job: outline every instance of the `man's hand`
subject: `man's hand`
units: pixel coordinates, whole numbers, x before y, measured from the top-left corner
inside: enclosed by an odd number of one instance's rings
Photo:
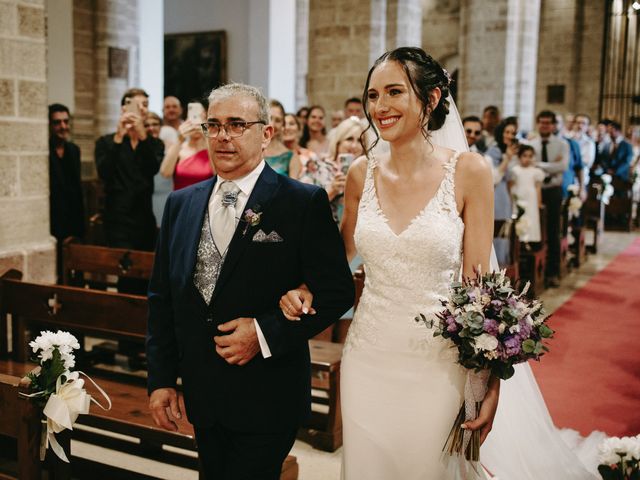
[[[218,330],[222,332],[234,332],[225,336],[215,336],[216,352],[230,364],[242,366],[249,362],[260,350],[257,334],[253,318],[238,318],[218,326]]]
[[[176,431],[179,429],[174,419],[182,419],[182,414],[179,405],[177,391],[173,388],[160,388],[153,391],[150,396],[149,407],[155,424],[160,427],[170,431]]]
[[[474,420],[463,424],[466,428],[473,431],[480,430],[480,444],[483,444],[492,428],[493,423],[496,413],[498,404],[500,387],[500,380],[496,377],[491,376],[489,382],[488,391],[482,404],[478,417]]]

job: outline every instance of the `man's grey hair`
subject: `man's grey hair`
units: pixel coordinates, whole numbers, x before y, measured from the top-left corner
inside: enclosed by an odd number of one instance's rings
[[[266,98],[258,88],[249,85],[238,83],[230,83],[213,89],[208,98],[209,104],[224,99],[237,96],[243,96],[251,98],[255,100],[258,107],[258,120],[263,121],[268,124],[270,120],[269,111],[269,105]]]

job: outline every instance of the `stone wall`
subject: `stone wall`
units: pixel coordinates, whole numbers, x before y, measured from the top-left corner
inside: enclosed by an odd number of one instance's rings
[[[605,2],[596,2],[585,0],[542,0],[539,50],[536,95],[536,110],[549,109],[562,113],[587,113],[595,119],[598,113],[600,90],[602,51],[604,32]],[[547,103],[547,89],[548,85],[565,85],[565,96],[564,103]]]
[[[55,243],[49,232],[48,135],[47,118],[45,17],[44,0],[34,0],[28,3],[14,0],[0,2],[0,172],[0,269],[0,273],[12,267],[21,271],[25,279],[46,282],[55,281]]]
[[[423,0],[422,13],[422,47],[452,73],[459,68],[460,28],[460,0]]]
[[[126,89],[137,85],[139,78],[139,63],[138,52],[139,46],[137,12],[137,1],[119,0],[74,0],[74,64],[76,112],[74,112],[73,139],[80,147],[82,152],[83,178],[95,178],[94,151],[95,140],[102,135],[114,131],[120,114],[120,98]],[[109,78],[108,52],[110,47],[127,50],[129,57],[128,78]]]
[[[308,80],[307,84],[309,104],[322,104],[327,111],[343,108],[344,100],[352,96],[361,96],[369,66],[371,25],[371,1],[347,0],[310,0],[309,9],[309,47]]]

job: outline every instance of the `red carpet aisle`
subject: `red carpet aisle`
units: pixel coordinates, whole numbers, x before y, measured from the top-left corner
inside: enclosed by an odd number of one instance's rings
[[[532,362],[532,367],[555,424],[559,428],[573,428],[585,436],[594,430],[600,430],[611,436],[636,435],[640,432],[640,237],[603,269],[554,313],[549,325],[557,332],[551,344],[551,352],[544,357],[540,363]]]

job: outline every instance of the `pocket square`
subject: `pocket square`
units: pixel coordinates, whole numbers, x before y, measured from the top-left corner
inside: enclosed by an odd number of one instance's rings
[[[273,231],[267,234],[261,229],[254,234],[252,240],[253,242],[264,243],[279,243],[284,241],[282,237],[275,231]]]

